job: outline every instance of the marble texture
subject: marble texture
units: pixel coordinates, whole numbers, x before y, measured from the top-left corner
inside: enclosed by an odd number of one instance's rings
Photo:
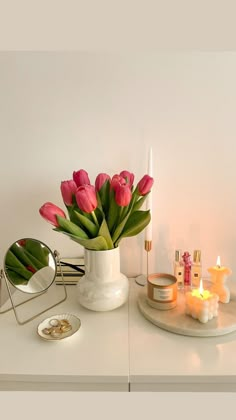
[[[178,291],[177,306],[170,310],[164,311],[152,308],[147,302],[147,291],[145,286],[140,292],[138,296],[138,306],[144,317],[159,327],[165,330],[178,334],[188,336],[207,337],[223,335],[236,331],[236,294],[231,294],[231,301],[227,304],[219,303],[218,317],[214,318],[205,324],[201,324],[200,322],[185,314],[185,297],[184,292]]]

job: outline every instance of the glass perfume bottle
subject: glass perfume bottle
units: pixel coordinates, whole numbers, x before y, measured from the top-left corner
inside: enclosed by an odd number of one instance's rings
[[[191,256],[188,252],[186,250],[182,256],[184,265],[184,287],[191,287],[191,269],[192,265]]]
[[[181,251],[180,249],[179,249],[175,251],[174,271],[174,276],[176,277],[177,281],[177,285],[178,289],[180,289],[184,287],[184,265],[182,260]]]
[[[199,287],[202,274],[201,255],[201,251],[199,250],[194,250],[193,258],[193,262],[191,270],[191,280],[192,286],[197,287]]]

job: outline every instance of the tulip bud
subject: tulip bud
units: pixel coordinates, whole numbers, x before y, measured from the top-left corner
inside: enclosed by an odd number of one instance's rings
[[[22,240],[17,241],[17,244],[22,247],[25,247],[26,245],[26,239],[22,239]]]
[[[52,224],[56,227],[60,227],[59,226],[56,215],[66,218],[66,216],[63,210],[58,207],[54,204],[50,202],[46,202],[39,210],[40,215],[47,221]]]
[[[97,207],[97,199],[95,189],[92,185],[83,185],[78,188],[75,195],[78,206],[81,210],[87,213],[90,213],[94,211]]]
[[[26,269],[34,274],[34,272],[35,274],[37,270],[33,267],[29,265],[25,267],[27,268]]]
[[[139,182],[137,186],[138,191],[139,195],[143,196],[150,192],[151,189],[154,182],[154,179],[148,175],[144,175],[142,179]]]
[[[65,204],[65,205],[70,206],[73,204],[73,196],[75,193],[77,189],[77,187],[76,183],[72,180],[67,180],[69,181],[62,181],[61,184],[61,192],[63,200]]]
[[[105,173],[101,173],[96,177],[95,184],[95,189],[96,191],[100,191],[100,190],[106,181],[109,180],[110,183],[111,179],[109,175]]]
[[[117,185],[115,192],[115,200],[118,205],[123,207],[129,205],[130,201],[131,201],[132,195],[130,187],[127,183],[126,185]]]
[[[81,170],[73,172],[73,179],[78,187],[82,186],[83,185],[90,185],[90,181],[88,175],[88,174],[85,170],[81,169]]]
[[[111,189],[114,189],[115,192],[117,187],[119,185],[126,185],[126,179],[121,176],[117,174],[113,176],[111,182]]]
[[[128,171],[125,170],[121,172],[120,175],[122,177],[126,180],[130,187],[134,186],[133,185],[134,179],[134,174]]]

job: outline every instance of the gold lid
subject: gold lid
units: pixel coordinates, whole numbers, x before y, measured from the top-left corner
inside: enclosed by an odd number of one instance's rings
[[[181,250],[179,249],[175,251],[175,260],[176,262],[180,262],[181,260]]]
[[[201,261],[201,250],[194,250],[193,259],[194,263],[200,263]]]

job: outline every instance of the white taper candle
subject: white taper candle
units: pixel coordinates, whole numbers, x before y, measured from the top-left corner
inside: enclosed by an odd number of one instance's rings
[[[146,210],[149,210],[150,208],[151,220],[146,228],[145,233],[145,240],[148,241],[152,241],[152,192],[151,190],[147,197],[146,202]],[[148,175],[152,177],[153,177],[153,171],[152,152],[152,148],[149,149],[148,160]]]

